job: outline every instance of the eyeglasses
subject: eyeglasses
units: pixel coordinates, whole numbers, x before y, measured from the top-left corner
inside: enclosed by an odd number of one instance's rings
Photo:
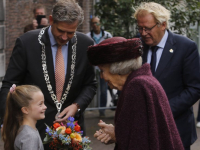
[[[151,31],[158,23],[156,23],[153,27],[149,28],[145,27],[141,27],[137,26],[136,29],[136,30],[140,32],[138,33],[142,33],[143,31],[143,29],[146,33],[150,33]]]

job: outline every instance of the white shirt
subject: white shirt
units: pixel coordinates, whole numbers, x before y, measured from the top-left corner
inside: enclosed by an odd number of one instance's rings
[[[99,43],[108,38],[112,38],[112,37],[111,33],[107,32],[108,31],[104,31],[104,36],[100,39]],[[93,39],[91,36],[91,32],[88,32],[86,35],[91,38]],[[100,36],[100,33],[99,35],[95,34],[95,36]],[[94,45],[98,44],[96,43],[95,43],[94,39],[93,42],[94,40]]]

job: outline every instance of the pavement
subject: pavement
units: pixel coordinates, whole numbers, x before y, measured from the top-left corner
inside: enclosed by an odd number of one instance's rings
[[[86,110],[85,115],[86,133],[89,137],[91,141],[92,142],[90,146],[91,146],[93,150],[113,150],[114,148],[114,144],[108,145],[103,144],[99,141],[93,137],[93,134],[96,133],[94,132],[100,128],[97,125],[97,124],[99,121],[101,119],[105,122],[108,123],[113,123],[114,121],[114,119],[115,111],[110,110],[106,110],[106,117],[103,118],[99,118],[99,115],[98,110],[89,110],[91,111],[87,111]],[[197,139],[195,143],[191,146],[191,150],[200,150],[200,128],[196,128],[199,139]],[[194,111],[195,117],[196,119],[198,107],[198,103],[197,102],[194,106]],[[4,142],[0,141],[0,150],[4,150],[3,147],[3,143]]]
[[[103,144],[95,138],[93,136],[96,130],[100,129],[99,128],[97,125],[97,124],[99,121],[101,119],[105,122],[108,123],[113,123],[114,121],[114,119],[115,111],[110,110],[106,110],[106,116],[105,118],[99,118],[99,114],[97,110],[95,111],[86,111],[85,115],[86,129],[86,133],[89,137],[92,142],[90,146],[94,149],[92,150],[113,150],[114,148],[114,144],[110,145],[107,145]],[[199,137],[191,147],[191,150],[200,150],[200,128],[196,128],[197,130],[197,136]],[[195,117],[195,118],[197,117],[198,105],[199,102],[198,102],[193,106]]]

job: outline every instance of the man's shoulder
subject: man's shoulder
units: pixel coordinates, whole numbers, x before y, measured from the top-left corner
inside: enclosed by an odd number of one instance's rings
[[[77,38],[85,41],[86,43],[86,41],[94,43],[93,42],[93,40],[85,34],[80,32],[76,32],[77,36]]]
[[[89,32],[84,35],[86,35],[90,37],[91,37],[91,32]]]
[[[103,31],[106,33],[104,34],[110,34],[111,36],[111,33],[107,31]]]
[[[34,30],[31,30],[23,34],[19,37],[20,40],[26,43],[26,42],[30,41],[35,42],[33,41],[38,41],[38,37],[41,30],[42,29],[38,29]]]
[[[21,37],[33,36],[35,36],[33,35],[38,36],[39,33],[41,29],[37,29],[35,30],[31,30],[27,32],[20,36]]]
[[[173,40],[176,40],[174,41],[180,43],[185,44],[194,43],[194,41],[193,41],[187,37],[176,33],[174,33],[170,31],[169,32],[169,38],[173,38]]]
[[[104,37],[107,38],[111,38],[112,36],[112,34],[110,32],[106,31],[104,31]]]

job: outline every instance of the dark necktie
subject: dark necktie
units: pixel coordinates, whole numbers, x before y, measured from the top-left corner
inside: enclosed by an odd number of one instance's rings
[[[156,63],[157,59],[156,61],[157,56],[156,58],[156,53],[159,47],[157,46],[152,46],[151,49],[152,51],[151,62],[150,62],[152,74],[154,75],[155,73]]]

